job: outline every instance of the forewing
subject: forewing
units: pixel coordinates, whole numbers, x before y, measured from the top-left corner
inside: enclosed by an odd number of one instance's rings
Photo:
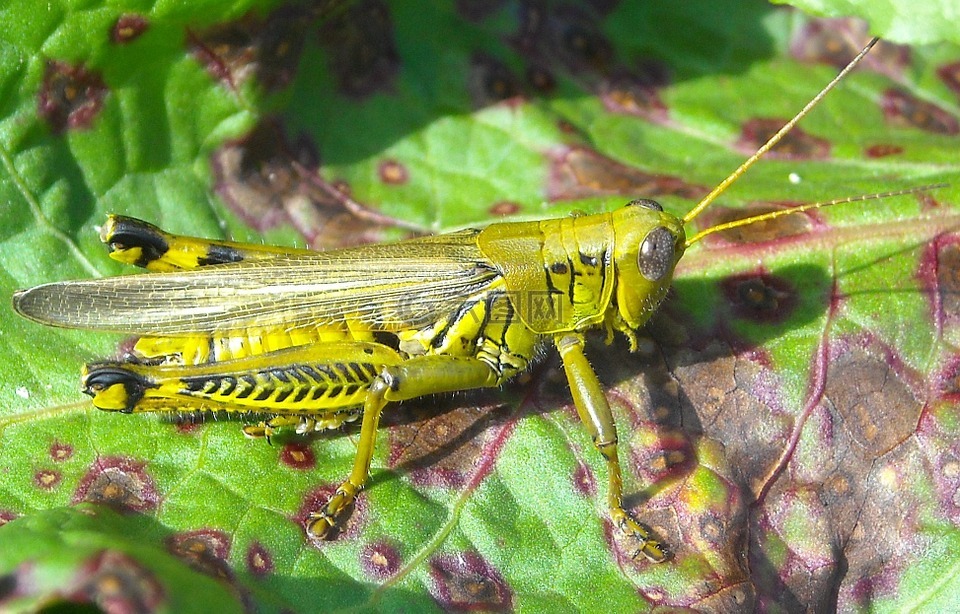
[[[375,330],[394,330],[425,325],[460,306],[465,298],[484,290],[501,278],[477,249],[474,230],[402,242],[212,266],[189,271],[135,275],[47,284],[15,294],[14,307],[25,317],[54,326],[158,336],[221,334],[258,328],[274,330],[306,329],[337,324],[348,320]]]

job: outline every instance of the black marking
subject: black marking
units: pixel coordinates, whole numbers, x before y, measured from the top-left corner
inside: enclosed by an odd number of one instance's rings
[[[598,259],[596,257],[586,254],[581,251],[579,253],[579,257],[581,264],[591,267],[596,267],[598,263]]]
[[[234,398],[241,399],[247,398],[256,388],[256,382],[252,375],[243,375],[238,378],[238,390]]]
[[[311,392],[310,396],[311,400],[319,400],[329,389],[324,386],[316,386],[311,388]]]
[[[307,396],[314,388],[307,386],[301,386],[297,391],[295,396],[290,403],[297,404],[303,401]]]
[[[205,257],[198,258],[198,265],[203,266],[239,262],[245,259],[244,255],[237,249],[229,246],[215,243],[211,243],[208,247]]]
[[[304,370],[310,369],[311,375],[317,382],[325,384],[340,379],[340,376],[328,365],[320,364],[309,366],[304,366]]]
[[[280,389],[277,394],[274,400],[277,403],[282,403],[294,392],[294,388],[288,388],[284,389]]]
[[[345,396],[353,395],[362,388],[359,384],[351,384],[344,387],[342,393]]]
[[[567,294],[571,305],[575,305],[575,281],[576,275],[572,274],[569,281]],[[572,260],[568,256],[568,263],[571,270],[575,271]]]
[[[350,371],[348,366],[344,363],[335,363],[331,366],[337,371],[339,375],[336,379],[342,382],[350,382],[356,380],[356,376]]]
[[[445,341],[448,334],[452,327],[458,323],[479,303],[481,299],[464,301],[454,314],[448,318],[444,326],[430,339],[430,346],[433,350],[439,348]]]
[[[343,389],[343,385],[336,385],[328,389],[328,397],[334,398],[340,395]]]
[[[107,240],[111,251],[125,250],[137,248],[141,249],[141,255],[133,264],[144,268],[150,263],[163,257],[169,250],[169,245],[160,229],[143,221],[123,216],[113,216],[113,231]]]
[[[554,284],[552,278],[551,273],[548,267],[544,266],[545,281],[545,285],[547,289],[548,295],[563,294]]]
[[[386,331],[374,331],[373,336],[374,342],[385,346],[395,350],[399,350],[400,340],[396,334]],[[364,348],[364,353],[371,356],[375,351],[371,348]]]
[[[601,289],[605,288],[605,280],[609,263],[608,262],[608,251],[605,247],[600,255],[599,259],[601,263],[600,270],[600,287]]]
[[[365,377],[365,381],[371,381],[376,375],[376,370],[375,366],[371,363],[361,363],[361,367],[363,371]]]
[[[555,274],[560,275],[565,275],[570,271],[566,263],[557,262],[550,265],[550,271]]]
[[[500,347],[502,352],[508,352],[508,344],[506,338],[507,334],[512,323],[515,312],[513,305],[507,300],[507,308],[501,333]]]
[[[220,383],[222,390],[221,388],[220,394],[224,396],[229,396],[235,389],[237,385],[236,379],[232,377],[225,377],[221,379]]]
[[[274,391],[275,389],[268,387],[264,387],[253,400],[258,401],[264,401],[268,399]]]
[[[197,393],[203,391],[210,379],[206,377],[189,377],[181,379],[181,388],[184,392]]]
[[[355,375],[355,380],[353,381],[361,382],[366,380],[366,375],[363,371],[359,363],[355,362],[351,362],[349,365],[351,369]]]
[[[98,392],[119,384],[123,386],[126,397],[126,405],[118,411],[131,414],[135,407],[142,399],[146,390],[150,388],[159,388],[158,384],[150,381],[143,376],[114,363],[103,363],[87,365],[88,372],[82,381],[83,392],[94,398]]]

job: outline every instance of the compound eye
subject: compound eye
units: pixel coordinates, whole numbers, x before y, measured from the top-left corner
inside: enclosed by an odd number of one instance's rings
[[[626,206],[639,206],[648,209],[663,212],[663,207],[657,201],[650,199],[636,199],[629,202]]]
[[[638,255],[638,268],[643,277],[650,281],[655,282],[664,278],[673,268],[675,255],[675,237],[670,231],[663,227],[656,227],[643,239]]]

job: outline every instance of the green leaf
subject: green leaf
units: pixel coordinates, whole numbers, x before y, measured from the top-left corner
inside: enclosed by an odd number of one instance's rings
[[[897,609],[953,604],[960,476],[956,286],[960,48],[881,45],[788,138],[693,223],[698,230],[743,212],[944,182],[951,185],[921,194],[841,205],[709,237],[683,257],[671,297],[641,334],[639,352],[592,337],[588,353],[606,387],[618,422],[628,507],[676,551],[663,565],[628,559],[632,546],[606,520],[606,469],[577,419],[552,349],[529,375],[500,391],[422,399],[390,410],[380,434],[371,481],[337,541],[313,544],[301,524],[348,474],[356,451],[356,430],[265,443],[243,438],[238,419],[182,421],[96,412],[77,390],[80,365],[118,352],[118,337],[44,328],[0,308],[0,517],[33,523],[39,539],[57,544],[58,527],[37,514],[89,500],[136,512],[143,547],[187,543],[216,556],[235,594],[247,595],[262,611],[477,609],[639,610],[657,605],[733,609]],[[793,10],[732,1],[552,5],[541,15],[533,4],[470,2],[335,3],[280,9],[276,3],[162,3],[151,8],[57,5],[42,13],[7,3],[0,67],[0,295],[45,282],[130,272],[108,258],[95,230],[109,212],[138,216],[175,233],[321,248],[489,223],[614,210],[635,196],[654,197],[679,216],[819,91],[857,50],[848,41],[862,25],[808,20]],[[330,183],[344,189],[357,203],[334,197]]]
[[[858,17],[869,23],[870,32],[892,42],[907,44],[929,44],[941,42],[960,43],[960,4],[955,0],[936,0],[920,3],[902,0],[772,0],[776,3],[792,5],[816,16],[838,18]]]
[[[144,516],[124,517],[110,510],[90,504],[81,504],[75,507],[48,509],[8,523],[0,531],[0,576],[4,581],[3,609],[10,611],[34,611],[68,604],[94,604],[105,611],[197,612],[243,612],[242,596],[233,592],[227,583],[215,580],[209,575],[220,575],[223,581],[231,572],[217,559],[218,553],[204,551],[205,542],[199,538],[169,542],[174,552],[189,557],[195,570],[156,544],[164,532]]]

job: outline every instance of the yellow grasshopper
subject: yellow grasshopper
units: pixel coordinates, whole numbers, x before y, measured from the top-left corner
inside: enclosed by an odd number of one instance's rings
[[[313,513],[306,530],[317,538],[329,537],[367,480],[381,412],[388,403],[443,392],[499,386],[527,368],[547,345],[558,350],[577,411],[609,469],[608,504],[612,523],[637,541],[636,552],[655,562],[665,560],[669,550],[623,508],[616,427],[602,387],[584,354],[585,332],[594,329],[623,333],[636,350],[635,331],[649,319],[667,293],[676,266],[684,251],[710,233],[842,202],[910,192],[914,190],[804,205],[714,226],[687,237],[685,229],[710,203],[788,132],[869,50],[874,40],[788,124],[681,219],[651,200],[636,200],[613,212],[531,222],[505,223],[395,243],[319,252],[174,236],[142,221],[111,215],[100,233],[115,259],[151,270],[149,274],[47,284],[14,294],[16,312],[46,325],[141,335],[139,342],[124,359],[86,365],[81,385],[99,409],[129,413],[153,411],[220,411],[273,415],[271,420],[244,428],[248,436],[268,436],[281,427],[303,432],[331,428],[361,417],[359,443],[352,471],[325,506]]]

